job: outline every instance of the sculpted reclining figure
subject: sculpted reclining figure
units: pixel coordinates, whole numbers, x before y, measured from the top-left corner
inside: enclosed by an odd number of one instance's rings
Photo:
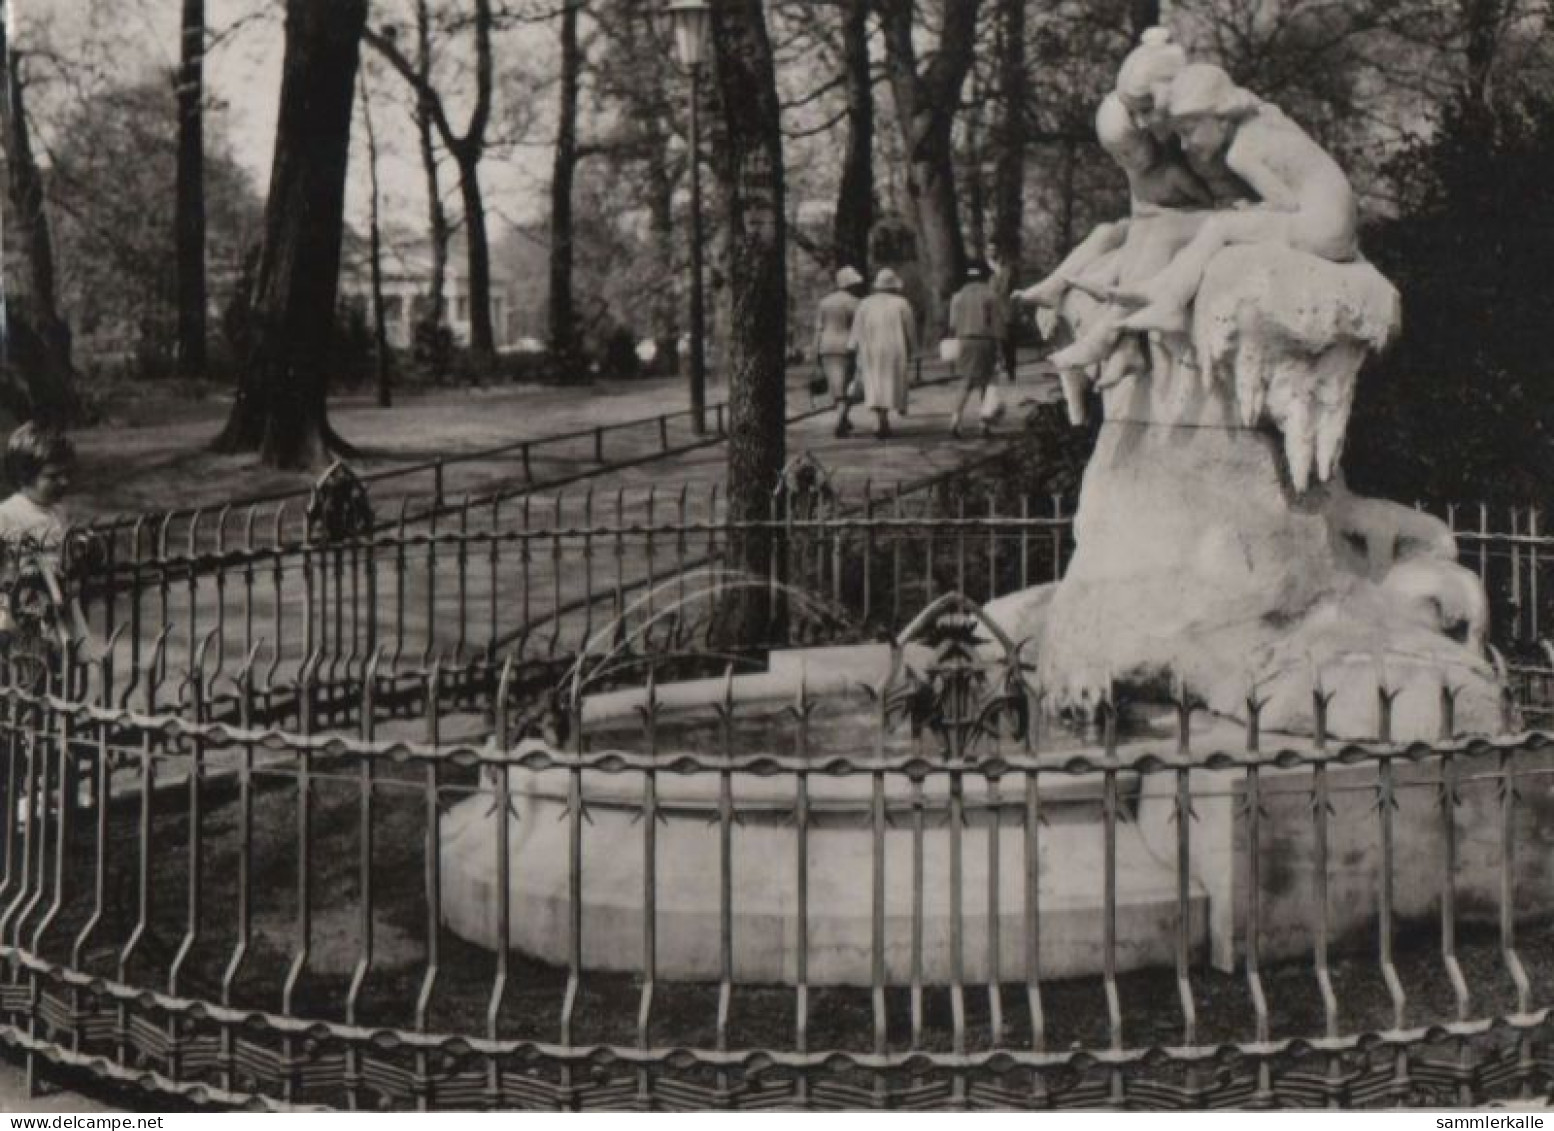
[[[1281,110],[1239,87],[1216,65],[1200,63],[1186,66],[1171,83],[1166,110],[1187,154],[1201,167],[1221,163],[1253,191],[1260,202],[1210,216],[1167,268],[1135,290],[1121,289],[1118,297],[1146,304],[1122,324],[1130,330],[1186,332],[1189,308],[1211,257],[1230,244],[1276,243],[1335,262],[1349,262],[1358,256],[1356,198],[1348,178],[1336,162]]]

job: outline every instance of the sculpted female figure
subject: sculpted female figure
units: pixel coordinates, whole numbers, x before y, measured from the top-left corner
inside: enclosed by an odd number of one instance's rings
[[[1117,297],[1144,306],[1121,323],[1124,330],[1182,332],[1188,325],[1187,313],[1208,263],[1219,250],[1231,244],[1274,242],[1335,262],[1347,262],[1357,257],[1357,204],[1351,184],[1339,165],[1282,111],[1236,85],[1222,69],[1211,64],[1191,64],[1172,79],[1166,109],[1187,154],[1198,167],[1221,162],[1255,193],[1260,203],[1211,216],[1166,268],[1140,286],[1119,290]]]
[[[1160,208],[1209,207],[1213,200],[1208,188],[1175,153],[1174,137],[1156,97],[1164,98],[1172,78],[1186,66],[1186,53],[1170,39],[1169,29],[1157,27],[1145,31],[1140,45],[1122,63],[1115,90],[1103,99],[1096,116],[1097,140],[1127,175],[1133,217],[1155,214]],[[1109,263],[1111,271],[1089,272],[1104,256],[1121,248],[1129,237],[1130,221],[1126,219],[1098,225],[1046,279],[1015,296],[1036,305],[1057,307],[1071,285],[1093,294],[1116,282],[1116,262]]]

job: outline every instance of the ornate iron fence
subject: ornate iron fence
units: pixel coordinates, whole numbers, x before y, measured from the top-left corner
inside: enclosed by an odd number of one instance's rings
[[[102,670],[69,666],[46,691],[6,685],[0,1034],[30,1055],[171,1094],[223,1103],[449,1107],[1078,1106],[1194,1107],[1251,1104],[1459,1103],[1548,1088],[1546,874],[1518,848],[1546,830],[1540,783],[1552,772],[1543,736],[1405,748],[1366,744],[1260,751],[1255,740],[1212,755],[1194,744],[1185,702],[1174,735],[1127,745],[1109,715],[1088,750],[1044,753],[1034,689],[1014,663],[985,694],[941,675],[926,704],[901,668],[875,689],[878,749],[820,753],[810,693],[799,684],[785,740],[744,749],[735,679],[698,719],[727,737],[713,748],[666,738],[656,678],[645,683],[635,744],[575,713],[550,741],[518,738],[507,702],[523,673],[508,664],[489,727],[444,694],[436,665],[420,681],[423,735],[380,738],[398,682],[368,664],[349,736],[314,726],[339,703],[300,687],[301,719],[287,731],[256,725],[251,670],[238,676],[239,719],[209,722],[199,678],[181,713],[115,707]],[[862,861],[856,928],[869,954],[862,985],[827,985],[820,896],[839,836]],[[545,867],[556,881],[551,962],[512,951],[521,873]],[[760,899],[752,874],[797,893],[779,928],[790,973],[749,977],[745,952],[772,944],[741,905]],[[708,904],[712,976],[673,975],[670,948],[697,944],[667,920],[688,879]],[[597,869],[629,855],[643,889],[636,917],[624,926],[587,899]],[[1194,861],[1229,855],[1237,881],[1228,945],[1204,934],[1205,878]],[[1150,929],[1138,936],[1137,843],[1146,830],[1168,847]],[[1085,916],[1042,900],[1057,870],[1078,870],[1084,840],[1098,889]],[[455,888],[464,917],[487,915],[497,948],[471,946],[446,929]],[[449,829],[485,831],[483,869],[451,856]],[[595,933],[637,953],[625,969],[602,970]],[[1426,889],[1398,844],[1432,846]],[[686,835],[711,848],[699,866],[665,846]],[[1077,948],[1101,956],[1093,977],[1068,969]],[[556,854],[531,849],[560,820]],[[1362,848],[1373,864],[1359,874],[1349,857]],[[1203,964],[1217,944],[1227,973]],[[1352,921],[1358,899],[1376,922]]]
[[[763,578],[739,577],[722,567],[729,540],[746,527],[728,521],[720,488],[594,492],[461,502],[444,514],[413,518],[414,500],[404,500],[392,525],[375,515],[362,483],[342,470],[330,473],[309,508],[250,508],[238,522],[227,512],[204,525],[196,514],[181,545],[167,538],[165,522],[149,518],[120,536],[101,537],[89,528],[66,542],[83,617],[97,640],[111,641],[121,700],[154,652],[161,671],[184,671],[204,643],[217,673],[256,653],[260,689],[285,688],[314,656],[322,683],[360,674],[369,657],[381,650],[386,671],[421,674],[438,658],[447,676],[491,681],[502,656],[567,662],[599,634],[675,605],[685,609],[676,634],[694,638],[728,585],[765,587],[787,615],[772,641],[881,638],[942,592],[957,590],[982,600],[1058,578],[1069,551],[1069,520],[1058,500],[1015,499],[980,487],[979,465],[908,484],[775,493],[769,521],[750,525],[777,535],[777,561]],[[802,595],[799,608],[787,609],[788,595]]]
[[[758,579],[717,568],[731,529],[713,494],[528,499],[384,530],[343,476],[308,525],[177,553],[140,541],[65,555],[83,621],[43,625],[54,661],[0,671],[0,1034],[37,1068],[50,1061],[165,1094],[230,1105],[398,1107],[1176,1107],[1465,1103],[1549,1090],[1551,876],[1538,845],[1551,828],[1549,739],[1538,731],[1492,742],[1458,738],[1445,691],[1436,745],[1312,742],[1269,751],[1267,736],[1212,727],[1183,689],[1162,718],[1108,702],[1087,733],[1047,725],[1026,659],[979,615],[982,601],[1059,576],[1070,546],[1063,512],[942,484],[914,493],[851,492],[800,466],[773,504],[778,565]],[[783,604],[782,642],[817,646],[777,694],[763,652],[721,657],[708,636],[723,594],[756,585]],[[1533,595],[1547,554],[1532,531],[1463,541]],[[878,646],[826,676],[823,644],[892,638]],[[1381,735],[1394,700],[1370,685],[1339,690],[1374,698]],[[1528,696],[1554,673],[1532,663],[1516,670]]]

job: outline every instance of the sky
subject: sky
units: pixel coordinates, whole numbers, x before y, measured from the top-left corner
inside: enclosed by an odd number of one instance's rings
[[[284,41],[282,5],[279,0],[206,0],[207,27],[215,42],[207,57],[205,77],[211,136],[219,131],[261,195],[266,189],[272,159]],[[45,42],[64,58],[89,61],[86,71],[97,84],[132,83],[177,66],[180,0],[4,0],[12,8],[19,46]],[[385,222],[423,231],[426,223],[425,186],[410,118],[404,110],[407,86],[363,45],[379,149],[380,205]],[[479,170],[494,231],[506,223],[531,221],[544,216],[543,186],[549,175],[549,147],[537,144],[487,156]],[[359,117],[353,135],[346,218],[359,229],[365,229],[369,194],[364,136]],[[61,110],[75,94],[56,82],[31,109],[48,129],[49,110]],[[445,165],[441,184],[452,215],[457,217],[457,188],[451,165]],[[451,114],[457,130],[464,119],[455,103]]]

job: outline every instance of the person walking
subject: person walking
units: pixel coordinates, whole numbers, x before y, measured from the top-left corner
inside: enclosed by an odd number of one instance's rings
[[[951,419],[951,436],[959,438],[962,415],[973,393],[987,396],[988,385],[996,368],[1005,334],[1005,316],[1003,307],[987,280],[987,266],[980,262],[974,262],[967,268],[967,281],[952,298],[949,314],[949,327],[957,342],[955,370],[962,383],[959,399]],[[990,434],[990,418],[984,413],[982,421],[983,436]]]
[[[1014,297],[1016,292],[1016,273],[1014,263],[1000,253],[994,252],[990,262],[991,272],[990,285],[1002,311],[1004,331],[1000,347],[1007,380],[1011,385],[1015,382],[1018,365],[1019,313]]]
[[[907,411],[909,366],[917,345],[916,317],[910,303],[902,294],[902,280],[894,270],[885,267],[878,274],[874,283],[874,292],[860,302],[853,321],[849,343],[856,353],[858,372],[863,387],[865,406],[875,412],[877,419],[876,438],[883,440],[891,435],[889,415],[892,411],[903,414]]]
[[[844,437],[852,431],[849,415],[851,406],[850,387],[856,368],[854,354],[850,344],[853,321],[860,303],[865,280],[855,268],[846,265],[836,273],[836,289],[822,298],[818,306],[814,350],[836,408],[835,436]]]

